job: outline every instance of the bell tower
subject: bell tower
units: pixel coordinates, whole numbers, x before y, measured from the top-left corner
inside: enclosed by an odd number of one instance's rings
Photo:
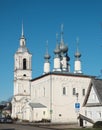
[[[22,31],[20,39],[20,45],[14,56],[14,92],[13,96],[14,95],[12,99],[12,118],[16,118],[21,119],[23,118],[22,113],[22,109],[24,105],[27,101],[29,99],[30,101],[31,90],[30,81],[32,78],[32,65],[31,67],[32,59],[32,55],[28,50],[26,46],[26,40],[24,36],[23,25],[22,23]]]
[[[26,96],[26,97],[28,96],[29,98],[30,94],[30,81],[32,78],[32,71],[31,62],[32,62],[31,60],[32,56],[30,52],[28,50],[26,46],[26,40],[24,36],[23,25],[22,23],[22,31],[20,41],[20,45],[17,51],[14,56],[14,96],[17,96],[19,98]]]

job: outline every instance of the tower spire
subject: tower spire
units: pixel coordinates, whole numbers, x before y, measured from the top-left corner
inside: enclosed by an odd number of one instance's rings
[[[79,52],[79,37],[77,37],[76,40],[77,48],[77,52]]]
[[[81,59],[80,61],[81,53],[79,51],[79,47],[78,49],[79,43],[79,38],[77,36],[76,42],[77,46],[75,54],[75,60],[74,69],[74,73],[82,73],[81,66]]]
[[[24,32],[23,21],[22,23],[22,27],[21,32],[20,45],[22,47],[24,47],[26,44],[26,40],[24,36]]]
[[[60,55],[61,51],[60,50],[60,46],[58,42],[58,33],[56,33],[56,47],[54,51],[55,56],[54,57],[54,67],[53,71],[61,71],[61,66],[60,59]]]
[[[44,64],[44,74],[50,72],[50,61],[49,63],[50,56],[48,52],[48,39],[46,42],[46,52],[44,56],[45,61]]]
[[[47,61],[48,62],[50,58],[50,56],[48,52],[48,39],[46,42],[46,53],[44,57],[46,62]]]
[[[77,36],[76,41],[77,46],[75,56],[78,61],[81,56],[81,53],[79,51],[79,38]]]
[[[61,63],[61,67],[62,71],[68,71],[69,73],[69,67],[68,60],[69,62],[68,51],[68,47],[64,42],[64,26],[65,25],[61,24],[61,35],[60,48],[60,55]]]
[[[48,54],[48,39],[46,42],[46,54]]]
[[[60,53],[60,47],[58,43],[58,33],[56,33],[56,47],[54,51],[55,55],[55,57],[59,57]]]
[[[63,38],[64,32],[64,26],[65,25],[61,24],[61,42],[65,41],[64,40],[64,36]]]
[[[58,44],[58,33],[56,33],[56,44]]]
[[[22,31],[21,36],[24,37],[24,31],[23,24],[23,20],[22,23]]]

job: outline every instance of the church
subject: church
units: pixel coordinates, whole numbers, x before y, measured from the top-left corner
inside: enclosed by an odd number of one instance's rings
[[[77,123],[79,118],[81,126],[82,125],[91,125],[94,121],[94,117],[95,117],[95,121],[100,120],[102,120],[102,105],[101,100],[98,95],[99,91],[95,91],[94,88],[100,88],[100,92],[102,89],[102,83],[101,79],[97,79],[100,81],[98,82],[95,76],[92,76],[83,74],[81,64],[81,54],[79,51],[78,46],[77,48],[74,57],[75,55],[74,68],[74,72],[70,72],[70,58],[68,54],[68,46],[65,44],[63,36],[64,34],[63,25],[61,25],[61,27],[60,44],[57,39],[56,41],[56,45],[54,50],[53,69],[51,72],[50,67],[50,55],[48,52],[48,48],[44,56],[45,61],[44,62],[43,73],[42,75],[38,77],[32,78],[32,55],[26,46],[26,40],[24,35],[23,26],[22,24],[22,31],[20,41],[20,45],[18,49],[14,55],[14,94],[12,100],[12,118],[17,118],[23,121],[36,122],[42,121],[44,120],[49,121],[53,123]],[[95,112],[98,112],[98,118],[96,117],[94,113],[93,108],[96,108]],[[94,97],[89,95],[92,95],[94,92]]]

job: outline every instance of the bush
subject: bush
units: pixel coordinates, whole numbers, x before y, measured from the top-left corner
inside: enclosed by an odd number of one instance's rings
[[[49,123],[52,121],[49,119],[43,119],[41,120],[35,121],[35,123],[46,123],[44,122]]]
[[[51,122],[50,119],[42,119],[41,122]]]
[[[98,121],[94,123],[93,128],[102,128],[102,121]]]
[[[24,122],[28,123],[30,121],[28,120],[22,120],[22,122]]]

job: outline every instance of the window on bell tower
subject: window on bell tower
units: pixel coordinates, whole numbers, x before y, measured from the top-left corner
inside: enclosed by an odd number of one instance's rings
[[[26,70],[26,59],[24,57],[23,62],[23,69]]]

